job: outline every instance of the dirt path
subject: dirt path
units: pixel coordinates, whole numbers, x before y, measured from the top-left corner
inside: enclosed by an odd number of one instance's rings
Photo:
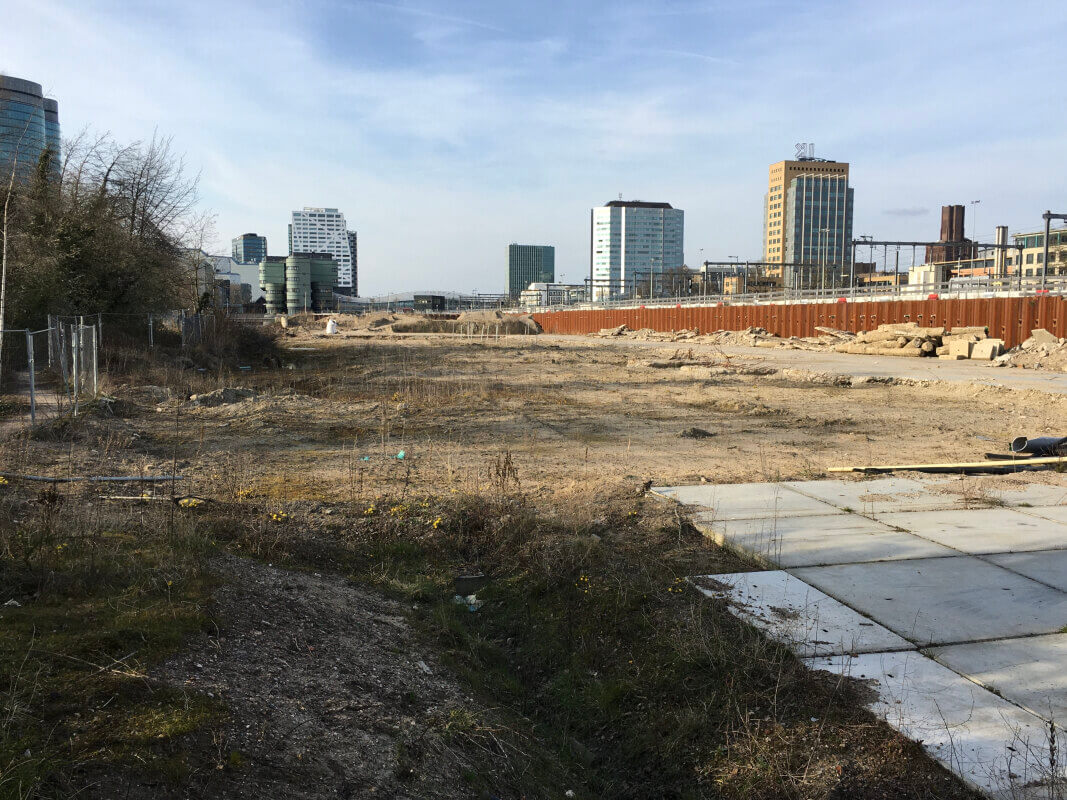
[[[444,730],[454,709],[471,710],[472,704],[430,652],[416,643],[400,605],[331,576],[284,570],[246,559],[229,556],[216,565],[227,581],[216,593],[217,632],[194,641],[154,676],[168,685],[219,700],[231,716],[224,730],[199,743],[201,768],[189,781],[182,797],[241,798],[452,798],[463,794],[463,758],[449,747]],[[91,797],[159,798],[159,785],[147,783],[124,784],[113,776],[93,789]]]

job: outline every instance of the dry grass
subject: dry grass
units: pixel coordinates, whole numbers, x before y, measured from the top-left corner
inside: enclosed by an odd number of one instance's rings
[[[7,469],[52,474],[182,473],[181,491],[213,500],[187,509],[168,503],[101,502],[101,488],[62,490],[56,500],[28,485],[2,487],[7,523],[0,524],[1,576],[32,602],[0,619],[3,667],[17,677],[0,759],[56,797],[75,785],[85,766],[147,764],[178,786],[186,780],[181,753],[203,754],[218,708],[162,699],[149,710],[133,676],[112,685],[116,667],[142,675],[208,618],[204,605],[211,583],[202,565],[218,549],[349,578],[409,601],[425,640],[441,651],[476,699],[472,713],[440,721],[479,768],[468,776],[473,790],[502,796],[559,797],[562,779],[582,797],[963,797],[968,793],[914,748],[862,711],[855,686],[806,671],[787,651],[774,645],[680,582],[685,575],[745,569],[749,566],[702,538],[675,511],[638,492],[648,478],[662,484],[817,476],[827,461],[884,459],[905,447],[917,460],[974,430],[999,437],[998,394],[976,397],[904,387],[779,386],[751,374],[694,380],[671,370],[647,370],[602,345],[547,346],[534,340],[489,345],[458,340],[327,340],[301,334],[283,343],[316,350],[280,350],[281,368],[243,373],[222,362],[213,373],[136,354],[112,354],[112,384],[121,414],[99,409],[8,442],[3,455]],[[451,578],[477,570],[492,576],[477,614],[452,602]],[[184,401],[188,394],[233,385],[251,386],[258,398],[227,406],[197,408]],[[91,664],[39,654],[34,631],[59,626],[60,638],[47,647]],[[711,439],[678,438],[691,425],[714,431]],[[923,402],[923,431],[903,426]],[[73,751],[53,746],[84,729]],[[21,764],[26,740],[39,762]],[[161,386],[170,394],[132,388],[143,382]],[[1052,402],[1038,413],[1058,414],[1064,408]],[[861,415],[859,434],[847,421]]]

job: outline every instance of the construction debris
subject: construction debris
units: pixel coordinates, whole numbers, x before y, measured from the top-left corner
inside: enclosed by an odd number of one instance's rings
[[[858,334],[853,342],[845,342],[833,348],[838,352],[861,354],[906,357],[938,357],[948,360],[977,359],[990,360],[1000,354],[1004,344],[1002,340],[989,338],[987,327],[962,327],[949,330],[944,327],[920,327],[916,322],[881,324],[876,330]]]
[[[1023,344],[1000,356],[993,359],[993,366],[1002,367],[1013,367],[1059,371],[1067,371],[1067,340],[1059,339],[1044,329],[1034,329],[1028,339]]]

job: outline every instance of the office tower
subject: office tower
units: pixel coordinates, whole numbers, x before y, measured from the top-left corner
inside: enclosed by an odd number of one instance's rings
[[[678,269],[684,265],[684,212],[666,203],[615,200],[591,210],[590,271],[593,299],[608,299],[625,293],[643,291],[646,285],[652,294],[659,289],[657,277],[667,270]]]
[[[306,207],[301,211],[293,211],[289,231],[290,254],[305,253],[329,253],[337,263],[338,288],[343,289],[345,294],[355,294],[357,289],[356,260],[356,233],[348,230],[344,215],[335,208]]]
[[[850,261],[853,217],[853,189],[849,187],[849,164],[806,156],[794,161],[781,161],[770,166],[768,188],[764,203],[764,261],[770,263],[766,274],[791,286],[790,271],[773,265],[798,264],[818,266],[829,265],[829,276],[840,276],[844,266]],[[805,274],[814,274],[810,269]]]
[[[44,97],[41,85],[33,82],[0,74],[0,175],[10,175],[10,165],[17,159],[19,174],[25,176],[35,167],[43,151],[47,148],[51,150],[53,157],[53,171],[59,173],[61,144],[57,101]]]
[[[240,264],[258,264],[267,258],[267,239],[254,233],[246,233],[232,240],[232,259]]]
[[[555,246],[531,245],[523,245],[512,243],[508,248],[507,294],[513,299],[518,299],[521,292],[534,282],[554,283],[555,279],[554,259],[555,255]]]

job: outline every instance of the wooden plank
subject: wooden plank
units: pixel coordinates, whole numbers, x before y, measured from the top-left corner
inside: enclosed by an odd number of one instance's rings
[[[920,464],[880,465],[849,467],[829,467],[827,471],[833,473],[850,473],[854,472],[865,473],[904,471],[947,472],[980,471],[1005,472],[1037,466],[1067,465],[1067,457],[1041,457],[1020,459],[1010,462],[996,461]]]

